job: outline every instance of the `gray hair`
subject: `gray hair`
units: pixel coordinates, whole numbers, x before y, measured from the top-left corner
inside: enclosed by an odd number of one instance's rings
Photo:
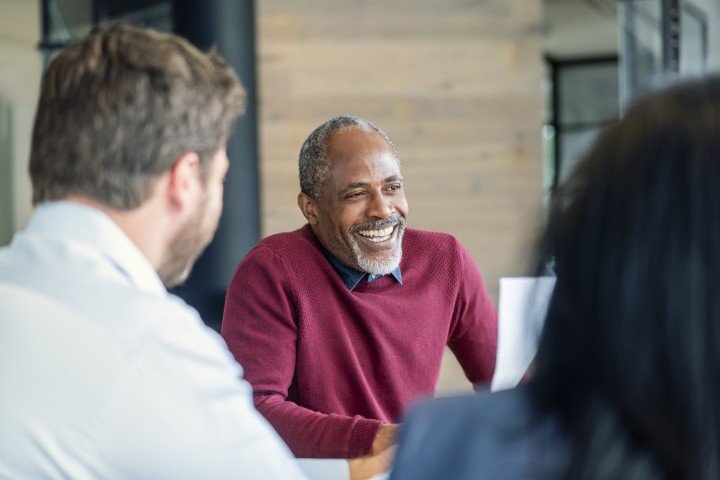
[[[301,192],[315,200],[319,199],[322,187],[329,174],[329,158],[327,154],[326,142],[335,133],[354,130],[373,132],[381,135],[390,147],[399,165],[399,158],[396,146],[385,132],[361,117],[348,115],[341,115],[328,120],[315,129],[307,138],[301,148],[299,158],[299,173]]]

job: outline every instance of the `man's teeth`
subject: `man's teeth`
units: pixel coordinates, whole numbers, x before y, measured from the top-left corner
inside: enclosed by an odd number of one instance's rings
[[[376,242],[384,241],[388,239],[392,233],[394,226],[391,226],[384,229],[372,230],[362,230],[358,232],[361,235],[371,241]]]

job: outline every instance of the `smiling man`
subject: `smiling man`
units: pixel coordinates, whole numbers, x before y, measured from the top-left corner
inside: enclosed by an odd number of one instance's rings
[[[450,346],[472,384],[488,382],[494,370],[497,334],[496,312],[486,292],[480,273],[465,248],[453,236],[405,228],[409,212],[397,150],[387,134],[362,118],[341,115],[324,123],[309,136],[301,148],[299,164],[301,192],[298,197],[299,206],[308,223],[297,231],[270,236],[259,243],[240,264],[228,290],[222,333],[237,360],[244,366],[246,379],[253,385],[255,405],[277,430],[297,456],[350,458],[382,451],[393,443],[396,423],[413,400],[434,393],[445,345]]]

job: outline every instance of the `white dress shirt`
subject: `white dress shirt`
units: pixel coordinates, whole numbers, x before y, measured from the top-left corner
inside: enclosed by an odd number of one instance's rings
[[[17,234],[9,247],[0,250],[0,347],[0,478],[62,478],[283,479],[306,478],[288,448],[253,405],[250,386],[219,335],[205,327],[195,310],[167,292],[148,260],[111,219],[96,209],[70,202],[54,202],[39,206],[25,231]],[[347,478],[347,462],[340,460],[309,461],[305,470],[316,478]]]

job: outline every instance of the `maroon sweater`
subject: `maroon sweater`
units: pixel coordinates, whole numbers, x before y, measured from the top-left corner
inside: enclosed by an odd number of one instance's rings
[[[323,255],[321,245],[308,225],[296,231],[270,236],[259,243],[240,263],[228,290],[221,333],[254,389],[254,403],[298,457],[351,458],[369,453],[379,424],[399,421],[412,401],[434,393],[445,345],[451,347],[469,380],[476,384],[490,380],[494,369],[497,340],[497,317],[478,270],[465,248],[451,235],[406,229],[403,241],[402,285],[389,275],[371,282],[363,280],[350,292]]]

